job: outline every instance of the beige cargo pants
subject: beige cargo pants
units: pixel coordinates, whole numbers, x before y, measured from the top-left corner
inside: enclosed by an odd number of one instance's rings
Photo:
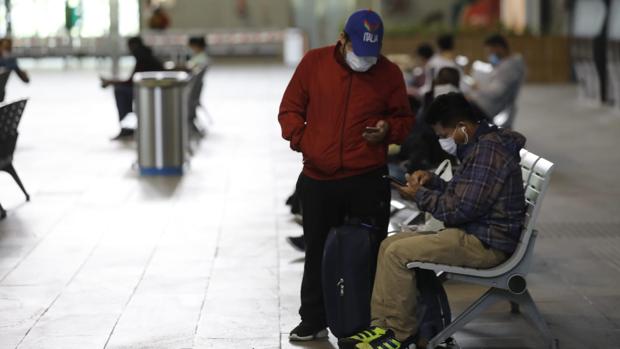
[[[459,229],[445,229],[437,233],[404,232],[389,237],[382,242],[379,252],[378,261],[371,306],[372,325],[393,330],[397,339],[402,341],[415,334],[417,330],[416,312],[417,300],[417,288],[415,272],[406,267],[407,263],[417,261],[476,268],[490,268],[498,265],[506,260],[507,256],[503,252],[485,247],[478,238]]]

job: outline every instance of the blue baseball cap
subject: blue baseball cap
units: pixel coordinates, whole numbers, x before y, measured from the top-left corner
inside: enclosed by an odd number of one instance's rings
[[[344,31],[348,36],[352,44],[353,52],[358,56],[366,57],[370,56],[375,57],[379,56],[381,48],[384,30],[381,18],[377,13],[369,9],[363,9],[353,13],[348,19],[345,26]]]

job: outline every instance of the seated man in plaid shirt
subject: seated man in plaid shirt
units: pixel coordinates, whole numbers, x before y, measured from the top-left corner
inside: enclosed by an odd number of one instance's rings
[[[399,348],[417,332],[416,312],[417,294],[416,273],[405,266],[410,262],[417,261],[483,269],[497,266],[506,260],[514,251],[519,240],[525,215],[525,199],[521,175],[519,150],[525,145],[525,137],[516,132],[498,128],[477,120],[468,101],[459,92],[439,96],[430,106],[425,119],[440,139],[443,147],[454,152],[462,164],[448,183],[427,171],[417,171],[408,177],[406,186],[395,185],[403,197],[415,202],[421,210],[429,212],[436,218],[444,222],[446,228],[434,234],[400,233],[387,238],[381,245],[372,299],[372,327],[343,341],[343,347],[364,349],[385,348]]]

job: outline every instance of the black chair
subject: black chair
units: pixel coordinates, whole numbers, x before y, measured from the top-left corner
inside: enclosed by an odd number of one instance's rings
[[[3,102],[5,98],[6,92],[6,87],[11,71],[2,69],[1,71],[0,69],[0,102]]]
[[[206,109],[202,105],[200,101],[204,85],[204,77],[208,69],[208,66],[204,66],[199,72],[193,75],[188,85],[188,118],[190,123],[190,127],[192,130],[197,132],[199,136],[203,137],[205,133],[204,125],[200,125],[197,119],[197,109],[202,108],[206,113]]]
[[[4,171],[10,174],[16,182],[25,195],[28,202],[30,200],[30,196],[25,189],[12,163],[13,159],[13,155],[15,150],[18,136],[18,131],[17,131],[20,120],[27,102],[27,99],[23,99],[1,106],[0,107],[0,171]]]

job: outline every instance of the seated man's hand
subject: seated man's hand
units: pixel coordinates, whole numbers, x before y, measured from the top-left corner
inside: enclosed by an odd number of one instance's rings
[[[403,186],[400,185],[396,183],[392,183],[392,186],[399,191],[400,194],[404,199],[413,201],[417,192],[421,186],[421,185],[412,181],[411,176],[407,176],[407,185]]]
[[[367,127],[365,131],[363,132],[362,137],[368,142],[372,144],[378,144],[384,141],[389,131],[389,125],[385,120],[381,120],[377,122],[376,127]]]
[[[423,186],[429,182],[432,178],[432,174],[427,171],[419,170],[414,172],[414,173],[407,177],[408,178],[408,182],[413,182],[413,184],[418,184],[422,186]]]

